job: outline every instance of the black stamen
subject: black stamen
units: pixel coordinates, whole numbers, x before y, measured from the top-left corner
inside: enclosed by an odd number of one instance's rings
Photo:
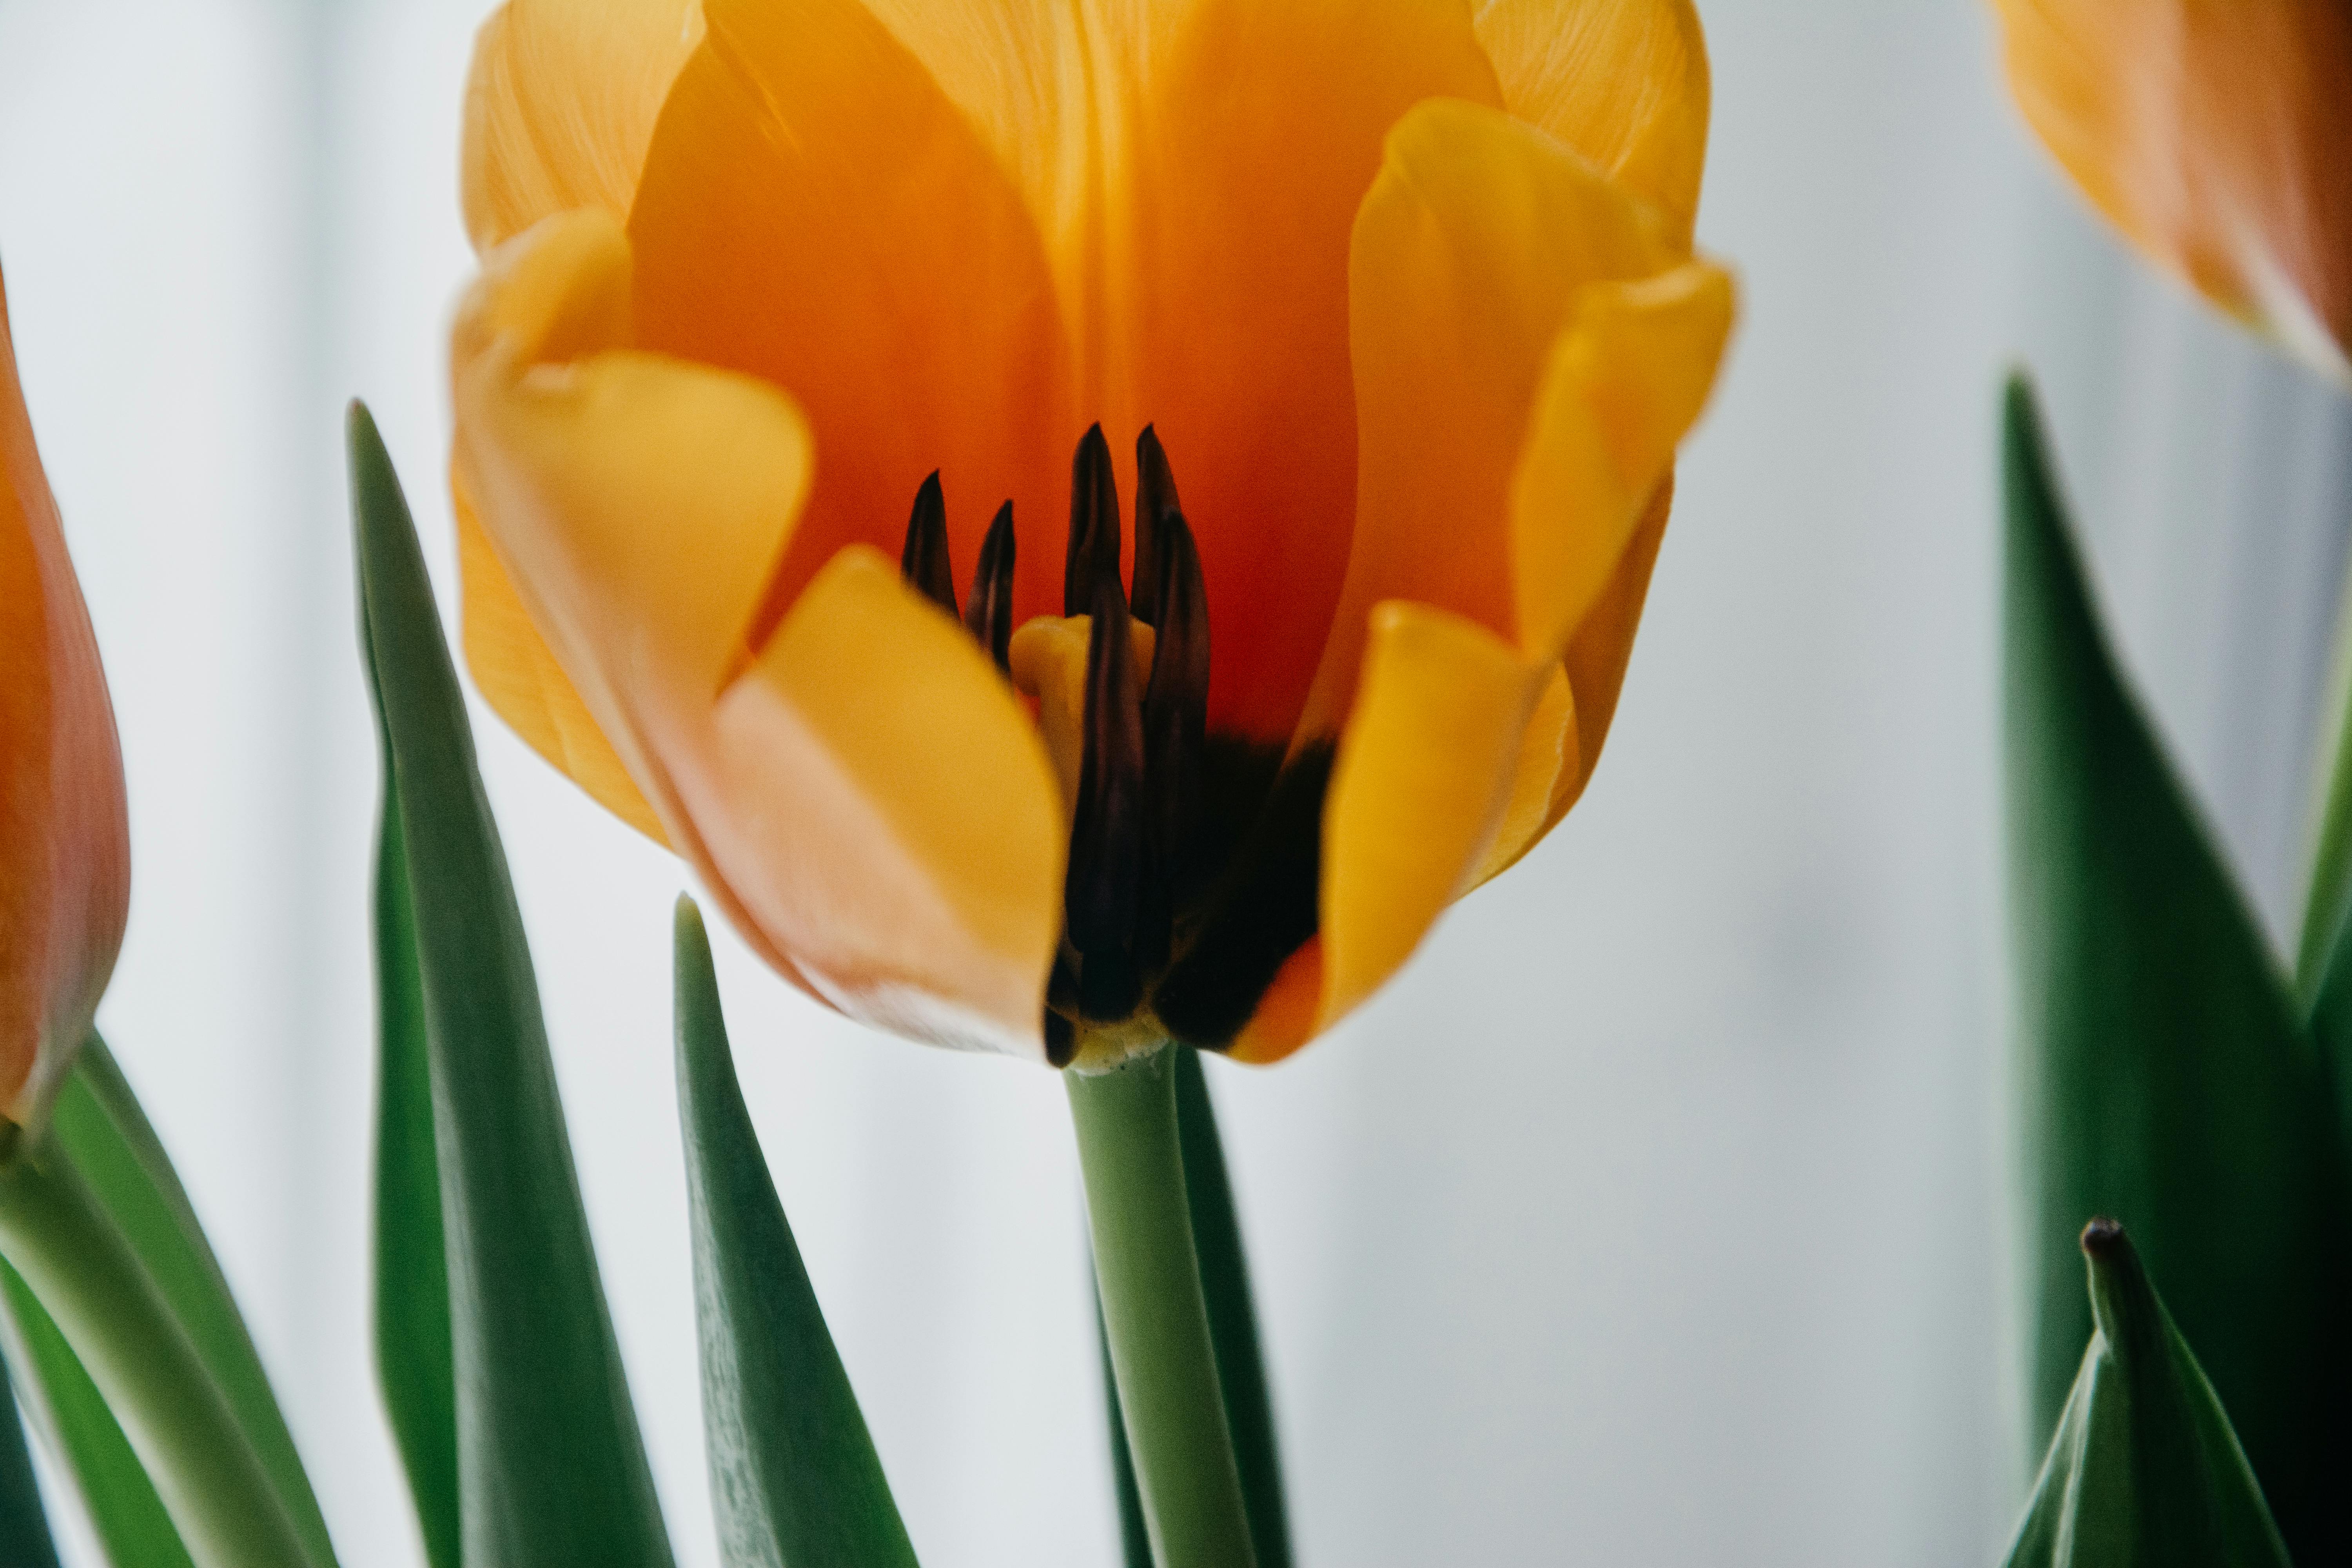
[[[970,634],[987,649],[1001,671],[1009,669],[1009,644],[1013,627],[1013,591],[1016,548],[1013,503],[1008,500],[1000,509],[983,538],[963,619]]]
[[[1066,886],[1066,932],[1079,959],[1080,1009],[1088,1017],[1113,1021],[1129,1016],[1141,998],[1132,948],[1144,852],[1143,823],[1144,737],[1124,595],[1114,568],[1094,579],[1081,770]],[[1103,515],[1116,528],[1115,502]]]
[[[1153,426],[1147,426],[1137,441],[1138,485],[1134,518],[1134,566],[1129,597],[1134,616],[1156,626],[1159,623],[1161,549],[1159,539],[1160,519],[1181,509],[1169,461]]]
[[[1120,546],[1118,499],[1108,448],[1098,423],[1090,427],[1079,444],[1073,467],[1071,514],[1066,553],[1064,616],[1090,615],[1097,578],[1106,575],[1118,589]]]
[[[1057,1068],[1066,1067],[1076,1055],[1076,1028],[1068,1018],[1049,1010],[1043,1015],[1043,1032],[1045,1052],[1049,1064]]]
[[[1199,892],[1202,870],[1190,852],[1201,811],[1207,701],[1212,664],[1209,614],[1204,579],[1195,542],[1181,512],[1171,510],[1160,516],[1156,614],[1157,639],[1150,681],[1143,700],[1149,824],[1154,851],[1152,862],[1172,909],[1183,907]]]
[[[923,482],[915,500],[902,552],[902,575],[909,584],[953,615],[958,613],[946,525],[944,503],[939,471],[934,470]]]

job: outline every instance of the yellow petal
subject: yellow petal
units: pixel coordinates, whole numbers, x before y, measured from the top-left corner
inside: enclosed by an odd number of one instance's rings
[[[1065,826],[1051,767],[1016,696],[959,623],[903,584],[896,564],[867,546],[846,548],[806,589],[751,669],[719,701],[712,750],[680,782],[714,858],[754,922],[827,998],[850,1014],[919,1037],[1040,1056],[1043,991],[1060,927]]]
[[[1040,237],[1010,179],[922,66],[855,0],[710,0],[709,37],[676,82],[650,150],[631,222],[639,345],[760,377],[792,394],[824,454],[805,513],[758,619],[763,634],[811,578],[851,542],[898,551],[916,489],[935,468],[943,473],[952,559],[971,563],[997,504],[1011,498],[1022,530],[1014,598],[1018,618],[1060,609],[1059,536],[1067,503],[1070,452],[1081,431],[1068,389],[1071,359]]]
[[[487,702],[526,742],[605,807],[659,843],[667,844],[660,822],[530,618],[461,485],[453,487],[463,600],[463,640],[467,665]]]
[[[1646,594],[1671,509],[1674,485],[1670,472],[1653,494],[1610,583],[1570,641],[1563,665],[1574,694],[1577,767],[1561,773],[1543,829],[1546,833],[1562,818],[1592,776],[1613,720]]]
[[[490,255],[453,329],[453,402],[457,418],[454,473],[516,603],[674,847],[717,878],[669,776],[673,756],[696,740],[723,684],[749,658],[748,625],[806,494],[813,457],[805,423],[781,393],[751,379],[628,350],[629,251],[618,222],[596,208],[549,219]],[[513,669],[498,663],[476,669],[485,689],[513,696]],[[485,650],[514,646],[485,633]]]
[[[1659,229],[1660,218],[1549,136],[1494,110],[1435,101],[1414,109],[1391,133],[1383,171],[1361,206],[1353,236],[1350,302],[1360,437],[1358,511],[1348,578],[1303,729],[1328,734],[1342,718],[1360,668],[1369,607],[1385,598],[1409,598],[1463,614],[1504,637],[1522,640],[1513,574],[1512,493],[1557,346],[1592,286],[1649,278],[1682,263]]]
[[[1690,0],[1483,0],[1476,16],[1476,34],[1495,64],[1510,112],[1561,139],[1621,184],[1671,215],[1673,237],[1687,249],[1698,200],[1710,113],[1710,79],[1702,27]]]
[[[485,252],[555,213],[593,205],[625,218],[657,115],[676,74],[703,33],[698,0],[509,0],[480,27],[468,79],[461,162],[464,207],[467,227],[478,252]]]
[[[2205,0],[1999,0],[2009,79],[2024,117],[2092,202],[2137,245],[2230,312],[2266,331],[2301,358],[2340,382],[2352,382],[2352,9],[2315,0],[2226,5]]]
[[[1551,809],[1565,780],[1576,778],[1581,772],[1573,690],[1565,669],[1556,664],[1549,670],[1539,697],[1523,731],[1503,811],[1493,838],[1469,880],[1469,887],[1480,886],[1517,862],[1552,826]]]
[[[1555,342],[1511,487],[1512,574],[1519,644],[1530,653],[1557,658],[1607,584],[1644,509],[1708,397],[1733,320],[1733,289],[1728,277],[1711,264],[1694,262],[1651,279],[1591,287],[1582,294],[1570,328]]]
[[[1670,472],[1653,493],[1609,583],[1570,639],[1565,658],[1554,672],[1528,726],[1502,826],[1473,880],[1479,886],[1515,865],[1562,821],[1592,776],[1613,719],[1649,583],[1671,507],[1673,481]]]
[[[1522,738],[1549,672],[1467,618],[1416,604],[1388,601],[1375,609],[1360,694],[1341,739],[1324,816],[1320,924],[1323,988],[1316,1029],[1328,1028],[1400,968],[1441,912],[1471,884],[1510,804]]]
[[[0,286],[0,1113],[21,1127],[37,1127],[58,1084],[85,1037],[117,957],[127,915],[129,850],[123,780],[114,720],[90,621],[68,553],[58,511],[40,463],[16,367],[4,286]]]

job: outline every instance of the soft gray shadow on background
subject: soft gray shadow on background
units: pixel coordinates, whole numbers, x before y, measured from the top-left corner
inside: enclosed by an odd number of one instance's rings
[[[2040,372],[2120,640],[2274,935],[2293,929],[2314,718],[2342,569],[2352,415],[2123,257],[2025,144],[1995,78],[1989,25],[1977,5],[1704,0],[1717,92],[1702,241],[1741,271],[1746,315],[1717,404],[1694,442],[1615,735],[1591,795],[1549,844],[1450,917],[1407,974],[1339,1034],[1277,1071],[1215,1074],[1255,1253],[1306,1562],[1325,1568],[1517,1563],[1976,1565],[1996,1560],[2025,1475],[2005,1356],[2010,1286],[2000,1108],[2007,1027],[1999,885],[1993,403],[2013,356]],[[107,653],[131,765],[137,864],[132,931],[105,1021],[188,1173],[281,1385],[352,1568],[416,1560],[367,1366],[365,1192],[371,1031],[362,920],[374,763],[353,646],[337,442],[341,398],[371,398],[449,585],[443,331],[468,261],[453,192],[458,91],[479,0],[0,0],[0,226],[26,385]],[[1050,1076],[877,1040],[805,1004],[726,942],[721,973],[755,1115],[919,1547],[935,1568],[1108,1563],[1113,1550],[1066,1117]],[[478,714],[484,759],[541,967],[563,1085],[625,1349],[685,1561],[716,1562],[701,1468],[682,1190],[667,1052],[667,908],[681,875]]]

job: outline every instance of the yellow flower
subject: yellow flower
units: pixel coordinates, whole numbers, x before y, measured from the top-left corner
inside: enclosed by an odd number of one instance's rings
[[[1708,112],[1703,38],[1686,0],[511,0],[479,37],[467,114],[466,213],[484,265],[452,333],[467,659],[486,696],[523,737],[614,812],[677,849],[776,969],[841,1009],[920,1038],[1098,1063],[1163,1035],[1270,1061],[1331,1025],[1398,969],[1446,904],[1525,854],[1578,797],[1609,725],[1667,509],[1674,449],[1706,399],[1733,312],[1729,278],[1689,251]]]
[[[1999,0],[2010,84],[2028,121],[2094,205],[2138,247],[2221,307],[2341,384],[2352,380],[2352,9],[2332,0]]]
[[[90,623],[64,542],[58,515],[41,467],[16,368],[4,287],[0,287],[0,1113],[19,1127],[37,1124],[90,1026],[120,948],[127,913],[129,852],[124,786],[112,712]]]

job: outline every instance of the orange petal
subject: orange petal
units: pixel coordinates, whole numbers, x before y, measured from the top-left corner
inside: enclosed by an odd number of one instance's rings
[[[68,553],[56,505],[39,461],[16,367],[4,286],[0,286],[0,1113],[18,1125],[36,1127],[88,1030],[119,952],[127,915],[129,854],[124,786],[115,725],[94,634]]]
[[[1323,993],[1322,947],[1319,937],[1311,939],[1285,962],[1247,1023],[1224,1053],[1233,1058],[1252,1065],[1270,1065],[1290,1055],[1315,1037]]]
[[[2209,0],[1999,0],[2010,84],[2027,120],[2095,206],[2139,247],[2228,311],[2271,333],[2293,353],[2341,383],[2352,378],[2352,9],[2325,3],[2215,4]]]
[[[1099,262],[1109,279],[1085,338],[1106,423],[1121,433],[1152,421],[1171,455],[1200,550],[1217,646],[1210,724],[1277,744],[1287,741],[1307,696],[1342,586],[1356,514],[1358,414],[1350,364],[1349,238],[1392,126],[1423,100],[1450,98],[1499,107],[1502,96],[1461,5],[1450,0],[1198,0],[1177,7],[1183,18],[1149,79],[1127,198],[1127,228]]]
[[[1458,615],[1394,600],[1375,608],[1359,697],[1341,739],[1324,816],[1320,925],[1323,989],[1316,1026],[1318,1032],[1345,1016],[1400,967],[1443,910],[1471,885],[1510,805],[1523,737],[1549,673],[1484,627]]]
[[[630,226],[637,259],[636,317],[641,345],[765,378],[800,401],[824,457],[807,510],[759,618],[772,626],[804,583],[849,542],[898,550],[915,489],[933,468],[943,471],[952,556],[967,572],[996,504],[1012,498],[1022,530],[1014,607],[1020,619],[1059,608],[1060,549],[1071,448],[1079,432],[1066,386],[1070,361],[1041,239],[1010,178],[922,66],[855,0],[709,0],[709,36],[678,78],[656,132]]]
[[[1697,205],[1710,113],[1710,78],[1703,32],[1691,0],[1485,0],[1476,16],[1477,36],[1493,60],[1509,111],[1558,137],[1622,184],[1670,214],[1672,237],[1687,249]]]
[[[1450,101],[1419,106],[1390,135],[1386,164],[1359,215],[1352,242],[1351,314],[1359,415],[1360,500],[1348,580],[1303,731],[1328,734],[1341,721],[1360,665],[1369,607],[1385,598],[1409,598],[1454,611],[1524,645],[1513,574],[1513,491],[1556,353],[1591,286],[1648,278],[1679,264],[1654,211],[1623,193],[1554,139],[1498,111]]]
[[[1511,565],[1519,642],[1529,652],[1557,658],[1607,584],[1644,509],[1710,394],[1734,316],[1732,284],[1725,272],[1705,262],[1693,262],[1657,277],[1632,283],[1598,285],[1584,291],[1570,327],[1554,345],[1511,485]]]
[[[901,582],[896,563],[865,546],[838,554],[801,595],[753,667],[719,700],[712,747],[680,781],[710,849],[754,922],[836,1006],[905,1035],[1044,1057],[1040,1027],[1045,979],[1060,929],[1065,826],[1051,766],[1017,697],[960,624]]]
[[[859,538],[887,548],[923,474],[943,468],[957,555],[967,560],[995,501],[1010,496],[1025,528],[1017,612],[1024,618],[1058,609],[1055,573],[1070,445],[1097,417],[1122,445],[1152,422],[1172,453],[1202,554],[1220,647],[1210,722],[1266,739],[1286,739],[1304,698],[1339,591],[1354,511],[1353,395],[1348,369],[1347,235],[1389,128],[1412,103],[1441,94],[1502,101],[1464,9],[1447,0],[1335,0],[1271,8],[1244,0],[1013,0],[990,6],[915,0],[797,0],[784,6],[716,0],[709,59],[686,72],[656,139],[636,219],[646,342],[771,376],[807,404],[827,457],[811,516],[772,604],[772,614],[841,542]]]
[[[478,252],[486,252],[552,214],[594,205],[624,218],[629,210],[656,116],[679,68],[703,34],[701,6],[694,0],[509,0],[479,28],[468,79],[461,159],[463,202],[467,228]]]

